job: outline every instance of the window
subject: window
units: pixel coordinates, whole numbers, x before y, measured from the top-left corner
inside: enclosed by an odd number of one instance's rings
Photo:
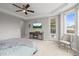
[[[66,23],[65,21],[66,25],[65,23],[66,27],[66,33],[75,33],[75,24],[76,12],[75,11],[71,11],[65,14],[65,19]]]
[[[51,33],[56,34],[56,19],[51,19]]]

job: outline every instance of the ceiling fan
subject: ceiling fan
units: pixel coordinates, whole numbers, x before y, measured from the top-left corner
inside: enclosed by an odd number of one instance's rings
[[[26,16],[28,13],[27,12],[35,13],[34,12],[33,10],[29,10],[27,9],[31,6],[29,4],[25,5],[21,5],[23,6],[21,7],[15,4],[11,4],[14,6],[18,8],[20,8],[20,10],[16,10],[16,12],[24,12]]]

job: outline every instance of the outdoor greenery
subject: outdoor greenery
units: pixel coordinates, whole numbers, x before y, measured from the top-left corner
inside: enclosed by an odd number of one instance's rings
[[[67,33],[74,33],[74,30],[67,30]]]

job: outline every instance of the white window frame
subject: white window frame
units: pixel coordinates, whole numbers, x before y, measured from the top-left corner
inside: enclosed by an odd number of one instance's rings
[[[67,28],[66,21],[67,23],[66,19],[66,15],[71,12],[76,12],[76,9],[71,9],[65,12],[64,13],[64,24],[65,22],[64,26],[66,26],[64,28],[65,32],[63,33],[73,35],[76,33],[67,33]],[[75,27],[76,25],[76,16],[75,18]]]

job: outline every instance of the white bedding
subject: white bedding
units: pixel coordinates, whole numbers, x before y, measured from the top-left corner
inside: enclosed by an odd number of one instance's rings
[[[33,55],[33,54],[37,49],[35,46],[34,42],[31,41],[23,38],[21,39],[17,39],[19,38],[15,39],[12,39],[8,40],[0,41],[0,55],[3,56],[29,56]]]
[[[29,56],[33,55],[33,53],[37,50],[35,48],[31,48],[26,46],[14,46],[16,47],[8,48],[0,50],[0,55],[3,56]]]

